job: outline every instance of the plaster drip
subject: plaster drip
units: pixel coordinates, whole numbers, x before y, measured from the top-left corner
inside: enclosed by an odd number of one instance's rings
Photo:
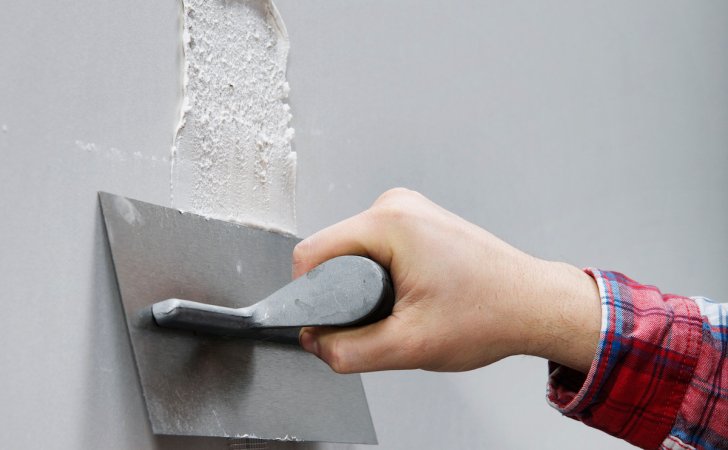
[[[287,32],[271,0],[183,0],[184,92],[180,116],[171,158],[171,201],[173,207],[211,217],[291,232],[295,232],[295,185],[296,155],[291,146],[294,130],[288,126],[292,116],[287,101],[289,87],[285,76],[289,46]]]

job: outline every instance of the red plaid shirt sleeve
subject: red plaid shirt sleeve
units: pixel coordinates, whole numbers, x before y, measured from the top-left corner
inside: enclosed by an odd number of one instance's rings
[[[549,361],[548,398],[550,404],[567,416],[604,431],[640,447],[656,449],[728,449],[728,304],[715,303],[703,298],[692,298],[662,294],[657,288],[640,284],[619,273],[585,269],[598,283],[602,304],[601,338],[595,358],[587,375]]]

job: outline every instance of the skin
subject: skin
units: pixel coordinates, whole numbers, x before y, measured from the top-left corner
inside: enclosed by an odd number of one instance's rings
[[[583,372],[588,372],[599,341],[601,315],[599,291],[593,279],[578,268],[563,263],[541,260],[518,250],[479,227],[442,208],[418,193],[400,188],[384,192],[368,210],[316,233],[298,244],[293,253],[293,277],[300,276],[326,260],[343,255],[369,256],[389,270],[395,287],[396,300],[392,316],[369,326],[342,329],[326,327],[304,328],[300,336],[301,346],[327,363],[337,373],[348,373],[417,368],[435,371],[464,371],[483,367],[509,356],[522,354],[542,357]]]

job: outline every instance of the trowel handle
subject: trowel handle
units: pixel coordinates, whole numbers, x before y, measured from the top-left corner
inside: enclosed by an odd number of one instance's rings
[[[378,297],[376,305],[368,314],[346,326],[358,326],[370,324],[376,322],[385,318],[391,314],[395,301],[395,295],[390,274],[386,269],[376,262],[370,259],[359,256],[336,257],[328,262],[337,265],[337,270],[341,270],[345,277],[350,268],[358,273],[357,280],[362,280],[362,291],[365,292],[371,288],[371,292],[367,294],[373,298]],[[350,287],[343,283],[341,289],[347,289]],[[369,285],[367,282],[368,277],[371,277],[372,281]]]
[[[290,283],[256,305],[253,316],[260,327],[325,326],[352,326],[373,323],[391,314],[395,297],[390,275],[382,266],[368,258],[357,256],[340,256],[327,261]]]
[[[369,324],[387,317],[392,311],[395,296],[389,273],[381,266],[370,259],[358,256],[341,256],[325,262],[254,305],[241,308],[233,308],[174,298],[155,303],[151,309],[154,322],[161,327],[184,329],[204,333],[251,337],[280,338],[285,341],[297,342],[298,328],[305,326],[353,326]]]

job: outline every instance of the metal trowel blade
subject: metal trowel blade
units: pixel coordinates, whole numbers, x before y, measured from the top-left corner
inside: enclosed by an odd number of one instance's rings
[[[376,437],[359,375],[337,375],[315,357],[304,352],[297,346],[166,329],[156,326],[152,318],[151,305],[168,298],[191,298],[204,303],[238,308],[248,306],[272,293],[290,281],[292,249],[299,240],[294,236],[212,219],[107,193],[99,193],[101,205],[122,303],[140,382],[153,432],[168,435],[234,437],[374,444]]]

